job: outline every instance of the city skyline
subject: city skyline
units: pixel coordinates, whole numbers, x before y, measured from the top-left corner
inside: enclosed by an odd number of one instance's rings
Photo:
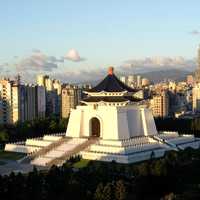
[[[200,161],[200,23],[199,0],[184,1],[180,0],[126,0],[122,1],[114,0],[41,0],[1,1],[0,25],[0,101],[0,199],[60,200],[67,199],[93,200],[164,199],[200,199],[200,175],[199,171]]]
[[[186,2],[176,1],[160,2],[155,0],[150,2],[138,2],[134,1],[118,2],[113,1],[105,2],[81,1],[75,2],[67,1],[52,2],[48,1],[14,2],[6,2],[2,3],[2,10],[0,17],[7,20],[1,20],[0,25],[5,28],[0,34],[1,45],[0,52],[0,63],[2,73],[6,74],[21,73],[24,77],[40,73],[54,74],[62,79],[65,75],[70,82],[76,80],[84,75],[89,77],[93,74],[104,74],[106,66],[113,65],[123,70],[127,67],[133,67],[133,71],[139,71],[145,69],[151,70],[155,67],[160,68],[164,67],[192,68],[192,71],[196,64],[195,59],[200,37],[200,28],[198,20],[199,16],[198,8],[200,3],[198,1]]]

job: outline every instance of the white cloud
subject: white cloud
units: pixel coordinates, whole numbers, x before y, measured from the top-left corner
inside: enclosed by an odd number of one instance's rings
[[[149,57],[142,59],[131,59],[124,62],[121,66],[121,67],[123,71],[126,70],[131,69],[138,73],[145,71],[151,71],[153,68],[153,70],[158,69],[158,70],[163,69],[177,68],[182,69],[192,70],[195,68],[196,64],[196,60],[194,59],[186,59],[180,56],[174,57],[163,57],[157,56],[155,57]]]
[[[72,68],[65,71],[56,70],[58,67],[58,63],[62,63],[66,60],[70,60],[76,62],[85,60],[79,54],[77,50],[73,49],[69,50],[67,54],[63,57],[50,56],[37,49],[33,49],[29,55],[22,58],[16,57],[14,66],[16,67],[16,71],[12,71],[13,63],[5,63],[0,66],[1,71],[9,70],[13,73],[18,73],[22,74],[24,78],[28,81],[30,81],[32,76],[33,78],[35,74],[42,72],[47,73],[56,78],[60,79],[65,82],[87,82],[97,80],[101,80],[106,74],[107,68],[97,68],[92,70],[86,69],[75,70]],[[141,59],[130,59],[121,63],[118,67],[114,66],[116,74],[119,75],[124,74],[124,75],[140,73],[151,71],[167,69],[172,69],[176,68],[180,69],[193,71],[196,67],[196,59],[187,59],[180,56],[174,57],[167,57],[156,56],[152,57],[148,57]]]
[[[107,72],[107,68],[96,68],[96,69],[72,70],[66,70],[62,72],[59,72],[52,74],[53,77],[62,81],[62,82],[75,83],[88,83],[92,81],[96,81],[101,80],[106,76]],[[116,70],[117,72],[119,71],[117,70]]]
[[[200,35],[200,31],[198,30],[194,30],[188,33],[191,33],[189,34],[196,35]]]
[[[31,54],[28,56],[21,59],[15,64],[17,72],[18,71],[52,71],[52,70],[57,68],[58,67],[57,64],[59,62],[64,62],[64,59],[60,58],[58,59],[54,56],[48,56],[39,50],[33,50]]]
[[[64,60],[65,59],[76,62],[84,61],[85,59],[80,57],[80,56],[77,50],[73,49],[70,49],[66,55],[64,56]]]
[[[36,53],[40,53],[41,51],[38,49],[32,49],[32,52]]]
[[[185,65],[187,61],[182,57],[164,57],[157,56],[153,57],[149,57],[142,59],[132,59],[124,62],[126,63],[134,65],[153,66],[151,65],[155,66],[157,66],[172,65],[170,66],[177,65]]]
[[[2,74],[4,74],[5,75],[11,72],[12,72],[12,66],[8,63],[7,62],[5,63],[0,64],[1,75]]]
[[[127,61],[123,62],[123,64],[119,66],[114,66],[116,75],[118,76],[123,75],[142,73],[151,71],[155,71],[173,69],[180,69],[193,71],[196,67],[196,63],[195,59],[186,59],[182,57],[161,57],[158,56],[154,57],[150,57],[142,59],[131,59]],[[49,72],[49,75],[60,80],[64,82],[79,83],[88,83],[92,81],[99,81],[103,79],[106,75],[107,73],[107,67],[104,68],[82,69],[77,70],[73,69],[68,69],[64,71],[60,72],[59,71],[53,72]]]
[[[42,52],[41,50],[37,49],[32,49],[31,53],[29,55],[22,57],[14,56],[14,63],[8,63],[0,64],[0,68],[2,72],[5,67],[7,68],[7,71],[10,67],[11,65],[12,67],[14,66],[17,73],[25,73],[32,72],[30,73],[45,72],[50,72],[58,68],[58,63],[64,63],[65,60],[70,60],[75,62],[79,62],[85,60],[84,58],[80,57],[79,52],[74,49],[69,50],[69,52],[64,56],[58,57],[54,56],[50,56]]]
[[[5,62],[7,63],[0,64],[0,67],[3,68],[10,66],[9,65],[9,63]]]

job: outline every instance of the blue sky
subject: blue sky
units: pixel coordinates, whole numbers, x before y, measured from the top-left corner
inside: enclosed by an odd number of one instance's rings
[[[37,49],[45,53],[46,55],[60,57],[65,56],[70,49],[76,49],[80,56],[86,59],[80,62],[65,61],[63,65],[59,64],[59,70],[72,69],[98,68],[110,65],[120,66],[124,61],[134,59],[141,59],[146,57],[159,56],[165,56],[169,57],[180,56],[187,58],[192,58],[196,56],[196,52],[200,39],[200,14],[199,10],[200,6],[200,1],[196,0],[185,1],[177,0],[170,0],[166,1],[162,0],[126,0],[122,1],[112,0],[59,0],[55,1],[47,0],[13,0],[1,0],[0,3],[1,10],[0,15],[0,25],[1,29],[0,34],[0,62],[18,62],[12,58],[17,55],[19,60],[29,55],[33,49]],[[197,34],[191,33],[193,30]]]

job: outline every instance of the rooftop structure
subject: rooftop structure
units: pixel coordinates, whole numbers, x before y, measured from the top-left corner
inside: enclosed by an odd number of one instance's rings
[[[114,69],[113,67],[109,67],[107,76],[96,86],[92,88],[85,91],[87,95],[87,97],[86,98],[82,100],[82,103],[87,105],[91,104],[106,105],[125,105],[129,103],[134,102],[140,101],[140,99],[138,99],[133,96],[138,90],[132,88],[128,86],[118,79],[116,75],[114,73]]]
[[[88,93],[105,92],[135,92],[136,90],[132,88],[131,88],[126,85],[116,77],[114,73],[114,69],[113,67],[109,67],[108,71],[108,75],[96,86],[94,88],[90,89],[87,91]]]

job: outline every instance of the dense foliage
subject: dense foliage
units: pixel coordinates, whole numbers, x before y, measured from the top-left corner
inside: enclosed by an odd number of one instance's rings
[[[23,123],[17,123],[13,125],[5,125],[0,126],[0,144],[7,142],[18,141],[16,140],[21,140],[32,137],[37,137],[41,136],[46,133],[50,134],[51,133],[61,132],[65,132],[67,127],[68,119],[61,119],[57,117],[51,117],[49,118],[42,119],[38,119],[31,121],[27,121]],[[166,118],[156,118],[155,121],[158,131],[177,131],[181,134],[195,134],[195,136],[199,136],[200,138],[200,118],[190,119],[186,119]]]
[[[38,119],[31,121],[26,121],[22,123],[17,123],[13,125],[4,125],[0,126],[0,143],[10,142],[15,141],[23,140],[27,138],[34,137],[39,137],[43,135],[48,133],[49,134],[54,133],[65,132],[66,130],[68,119],[61,119],[57,117],[52,117],[43,119]]]
[[[159,132],[160,131],[177,131],[181,134],[193,134],[200,137],[200,118],[189,119],[165,118],[156,118],[155,120],[156,126]]]
[[[184,199],[191,200],[200,199],[200,150],[194,150],[189,148],[179,152],[172,151],[167,153],[165,157],[161,159],[152,160],[133,165],[125,165],[113,163],[94,162],[90,162],[87,167],[77,170],[72,167],[76,159],[72,159],[59,168],[57,167],[53,167],[47,172],[43,172],[35,170],[27,175],[17,174],[12,173],[8,176],[0,176],[0,196],[2,200],[6,199],[19,200],[41,200],[52,200],[76,199],[83,200],[126,200],[133,199],[137,200],[144,199],[174,199],[179,200]]]

